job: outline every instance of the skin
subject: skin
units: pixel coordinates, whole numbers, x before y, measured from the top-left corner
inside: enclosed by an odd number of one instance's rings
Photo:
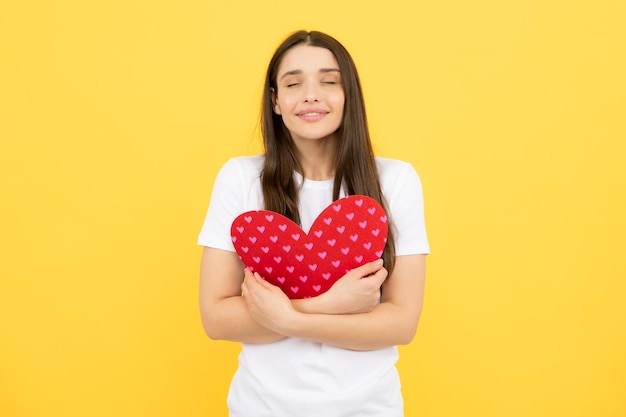
[[[204,248],[201,265],[200,294],[200,308],[205,331],[210,338],[248,343],[271,343],[287,337],[298,337],[352,350],[369,350],[409,343],[414,337],[422,308],[425,273],[425,255],[397,256],[393,274],[389,275],[380,260],[355,268],[335,283],[329,291],[317,297],[300,300],[290,300],[282,291],[246,269],[236,253],[212,248]],[[333,152],[336,133],[341,123],[345,98],[337,63],[332,53],[323,48],[299,44],[286,53],[279,67],[277,79],[278,91],[273,91],[274,111],[281,115],[294,140],[305,178],[316,180],[330,179],[334,177]]]
[[[300,45],[293,48],[286,53],[279,67],[277,78],[277,91],[273,91],[274,112],[280,115],[289,131],[298,151],[298,158],[303,168],[305,177],[314,180],[332,179],[334,175],[333,159],[335,143],[338,139],[336,133],[342,122],[345,97],[341,83],[341,77],[338,64],[333,54],[328,49],[304,45]]]

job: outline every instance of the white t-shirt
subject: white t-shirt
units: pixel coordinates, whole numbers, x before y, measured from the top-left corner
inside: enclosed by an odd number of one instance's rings
[[[277,342],[265,344],[244,344],[239,359],[239,367],[232,381],[228,397],[230,417],[403,417],[403,405],[398,374],[395,365],[398,358],[397,347],[391,347],[369,351],[353,351],[298,338],[287,338]],[[199,245],[225,250],[234,251],[230,235],[231,222],[244,211],[264,209],[260,177],[263,164],[263,156],[231,158],[222,168],[216,179],[207,215],[198,240]],[[401,161],[377,157],[376,161],[382,188],[394,228],[397,256],[430,253],[424,223],[422,189],[420,179],[411,165]],[[299,208],[303,230],[307,232],[316,218],[332,201],[333,180],[323,181],[310,181],[295,173],[298,184],[302,184],[299,194]]]

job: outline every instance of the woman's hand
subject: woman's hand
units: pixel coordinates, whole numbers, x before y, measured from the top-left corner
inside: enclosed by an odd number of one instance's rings
[[[250,270],[246,268],[244,272],[245,278],[241,286],[242,292],[251,316],[257,323],[269,329],[278,333],[282,333],[286,325],[299,314],[292,306],[291,301],[283,292],[281,289],[264,280],[256,273],[252,274]]]
[[[254,321],[272,331],[283,334],[290,329],[299,313],[316,314],[353,314],[370,312],[379,304],[381,293],[380,289],[388,274],[387,270],[382,266],[382,260],[377,260],[353,269],[341,278],[325,293],[313,298],[298,300],[290,300],[281,289],[264,280],[256,273],[252,273],[246,268],[244,272],[245,279],[241,286],[242,292],[249,312]]]
[[[246,271],[244,283],[241,287],[247,315],[254,324],[273,335],[306,339],[326,344],[354,350],[369,350],[409,343],[414,337],[421,311],[423,296],[425,268],[425,254],[400,256],[396,258],[396,264],[392,276],[387,281],[387,271],[379,261],[364,265],[351,271],[335,283],[329,291],[317,297],[299,300],[291,300],[277,287]],[[261,343],[266,343],[282,339],[281,337],[266,337]],[[384,293],[380,295],[380,287],[383,282]],[[363,314],[348,314],[362,310]]]
[[[275,332],[259,324],[251,315],[246,301],[242,295],[242,286],[244,265],[235,252],[206,247],[203,252],[200,275],[199,300],[202,322],[206,333],[212,340],[227,340],[245,343],[270,343],[283,339],[284,335]]]
[[[370,312],[378,305],[381,294],[380,289],[389,272],[383,267],[383,260],[376,260],[354,269],[335,282],[331,288],[325,293],[313,298],[304,300],[295,300],[294,305],[297,310],[306,313],[339,314],[353,314]]]
[[[301,338],[353,350],[369,350],[408,343],[413,339],[419,320],[423,297],[425,265],[425,254],[398,256],[393,273],[384,281],[381,299],[372,311],[361,314],[296,314],[293,321],[288,322],[286,327],[281,332],[284,336]],[[341,303],[342,298],[349,300],[346,306],[353,303],[360,298],[354,289],[365,283],[373,284],[377,280],[377,285],[387,273],[380,265],[371,276],[365,275],[345,284],[349,293],[333,294],[336,287],[317,297],[301,301],[312,301],[327,294],[336,301],[335,308]],[[351,281],[359,267],[339,280],[338,283],[344,284],[342,280]]]

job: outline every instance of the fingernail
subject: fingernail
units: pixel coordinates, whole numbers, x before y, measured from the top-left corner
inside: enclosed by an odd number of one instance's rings
[[[381,259],[377,259],[379,260],[376,260],[375,264],[378,266],[382,266],[383,264],[383,260]]]

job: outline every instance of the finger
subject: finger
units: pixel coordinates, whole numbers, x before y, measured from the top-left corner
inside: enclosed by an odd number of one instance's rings
[[[254,292],[254,291],[258,291],[259,285],[260,280],[257,278],[257,274],[255,273],[250,273],[250,275],[246,278],[245,282],[248,287],[249,291]]]
[[[262,296],[262,295],[266,290],[263,285],[264,281],[255,274],[250,273],[249,277],[244,281],[246,287],[246,291],[245,296],[250,300],[257,299]]]
[[[249,268],[245,268],[244,271],[244,278],[249,278],[253,275],[251,270]]]
[[[246,293],[249,297],[259,293],[263,288],[261,284],[263,280],[258,278],[258,274],[254,273],[254,274],[250,271],[246,276],[243,285],[245,285]]]
[[[255,272],[253,275],[255,279],[255,282],[262,288],[270,290],[275,287],[275,286],[266,280],[257,273]]]
[[[257,287],[263,288],[265,287],[264,282],[265,284],[265,280],[256,272],[255,271],[252,275],[252,279],[251,279]]]
[[[358,273],[359,277],[365,277],[375,273],[382,268],[383,264],[383,259],[379,259],[372,262],[367,263],[355,269],[354,271]]]
[[[385,267],[381,268],[372,276],[374,280],[378,280],[378,285],[382,285],[383,282],[387,279],[388,275],[388,272]]]

